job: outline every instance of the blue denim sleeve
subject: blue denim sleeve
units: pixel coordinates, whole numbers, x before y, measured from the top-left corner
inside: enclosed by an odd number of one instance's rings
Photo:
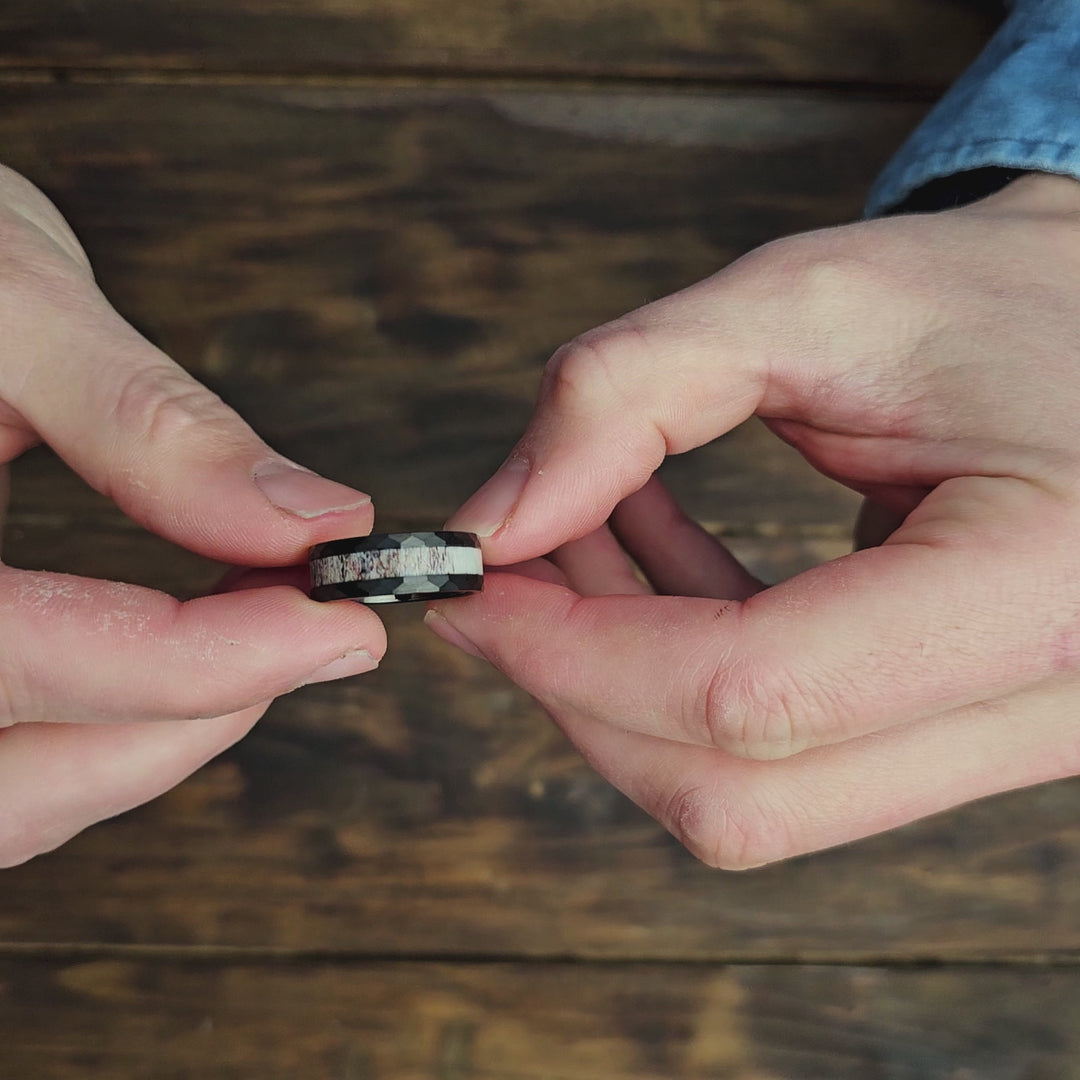
[[[964,171],[991,168],[1059,173],[1080,179],[1080,0],[1016,0],[1013,10],[975,62],[950,89],[892,159],[871,189],[865,210],[866,217],[887,213],[924,185]]]

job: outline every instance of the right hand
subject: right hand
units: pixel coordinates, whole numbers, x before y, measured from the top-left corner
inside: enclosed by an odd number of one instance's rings
[[[304,684],[372,670],[385,651],[385,634],[379,618],[358,603],[312,603],[299,588],[304,571],[255,571],[223,591],[183,603],[147,587],[0,567],[0,865],[12,866],[61,843],[88,825],[138,805],[168,789],[247,732],[274,698]],[[226,404],[138,334],[114,311],[96,286],[86,256],[56,208],[27,180],[0,166],[0,469],[5,502],[8,462],[42,440],[91,485],[150,531],[208,558],[249,567],[290,567],[303,562],[310,544],[370,531],[374,514],[369,496],[313,474],[279,456]]]
[[[962,209],[857,223],[775,242],[700,283],[595,330],[555,355],[531,424],[503,469],[446,524],[483,535],[486,563],[508,569],[488,576],[483,594],[432,606],[432,630],[493,664],[542,703],[590,763],[712,866],[747,867],[855,840],[987,795],[1080,772],[1080,306],[1080,183],[1037,173]],[[880,508],[877,530],[860,529],[860,550],[766,588],[681,511],[650,476],[665,457],[706,443],[755,413],[821,471],[864,495]]]

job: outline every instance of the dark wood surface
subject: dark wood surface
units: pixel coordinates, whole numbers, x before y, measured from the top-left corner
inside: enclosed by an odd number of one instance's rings
[[[414,609],[388,612],[391,653],[375,675],[303,689],[277,702],[252,736],[156,803],[88,831],[59,851],[4,874],[0,914],[0,1077],[447,1077],[1026,1078],[1080,1077],[1080,782],[1065,782],[985,801],[849,848],[738,876],[707,870],[582,764],[531,701],[495,673],[426,634]],[[0,157],[42,185],[75,224],[115,305],[292,457],[374,493],[380,528],[437,525],[503,456],[527,418],[544,358],[572,334],[691,282],[775,235],[852,220],[873,174],[992,25],[991,4],[499,3],[73,3],[15,0],[0,15],[0,82]],[[665,468],[688,508],[769,579],[845,552],[855,502],[753,423]],[[18,461],[3,557],[15,565],[119,578],[190,596],[209,587],[221,569],[140,531],[41,449]]]
[[[9,1075],[57,1080],[182,1080],[192,1077],[280,1080],[304,1078],[430,1080],[493,1077],[503,1080],[639,1080],[818,1077],[837,1080],[950,1078],[1068,1080],[1080,1076],[1080,1003],[1074,970],[898,970],[801,966],[591,965],[273,962],[96,958],[0,961],[0,1037],[11,1047]]]
[[[875,83],[905,87],[939,87],[975,55],[1003,7],[995,0],[656,0],[278,0],[6,0],[0,11],[0,67],[52,67],[130,71],[220,73],[364,74],[394,72],[553,76]]]
[[[813,95],[384,88],[351,89],[119,86],[7,87],[0,134],[7,162],[33,176],[75,222],[108,294],[146,333],[237,407],[266,438],[315,467],[373,492],[382,520],[444,518],[511,447],[532,409],[540,366],[555,347],[577,332],[695,281],[775,235],[855,218],[868,180],[921,113],[921,107]],[[674,482],[698,516],[744,530],[766,522],[825,528],[844,519],[853,504],[844,492],[805,469],[793,483],[790,454],[761,432],[746,431],[697,456],[673,461]],[[116,520],[110,509],[52,478],[21,485],[14,513],[68,512]]]

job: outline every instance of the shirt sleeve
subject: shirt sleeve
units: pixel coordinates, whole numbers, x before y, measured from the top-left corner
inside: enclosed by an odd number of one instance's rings
[[[1080,180],[1080,0],[1016,0],[1011,12],[979,57],[950,89],[895,155],[872,187],[864,212],[867,218],[897,211],[931,189],[948,190],[953,203],[964,201],[960,193],[967,187],[974,197],[987,193],[1021,172],[1036,171],[1063,174]]]

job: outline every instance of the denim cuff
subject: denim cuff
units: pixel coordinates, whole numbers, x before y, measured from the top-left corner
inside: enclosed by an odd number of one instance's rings
[[[1058,173],[1080,179],[1080,0],[1020,0],[981,54],[927,116],[894,157],[872,186],[864,212],[868,218],[894,210],[925,184],[962,172],[985,169]]]

